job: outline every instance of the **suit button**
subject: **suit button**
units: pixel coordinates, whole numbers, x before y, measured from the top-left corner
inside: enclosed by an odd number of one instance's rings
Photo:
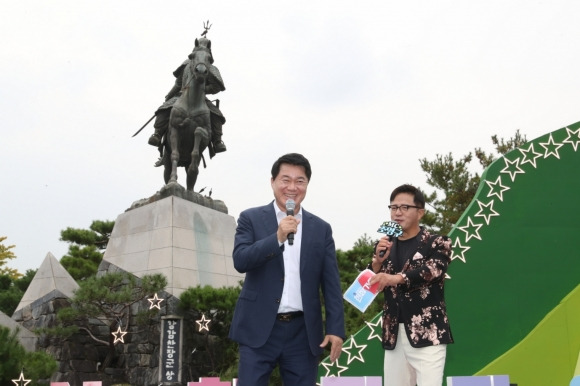
[[[276,299],[276,303],[280,303],[280,299]]]
[[[283,281],[284,283],[284,277],[283,277],[280,279],[282,283]]]

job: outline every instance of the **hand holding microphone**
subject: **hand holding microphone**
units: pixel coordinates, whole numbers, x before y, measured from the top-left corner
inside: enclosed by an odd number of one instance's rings
[[[292,199],[288,199],[286,203],[286,210],[287,216],[280,220],[277,232],[278,241],[281,243],[288,241],[288,245],[292,246],[294,243],[294,236],[297,231],[300,220],[294,217],[295,203]]]

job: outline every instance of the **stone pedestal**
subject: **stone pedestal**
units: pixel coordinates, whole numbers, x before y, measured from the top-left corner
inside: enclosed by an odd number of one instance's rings
[[[209,285],[218,288],[224,286],[237,286],[244,276],[234,269],[232,255],[236,224],[233,217],[219,211],[211,209],[175,196],[171,196],[130,210],[118,216],[102,261],[141,277],[147,274],[161,273],[167,278],[168,284],[165,290],[177,297],[189,287]]]

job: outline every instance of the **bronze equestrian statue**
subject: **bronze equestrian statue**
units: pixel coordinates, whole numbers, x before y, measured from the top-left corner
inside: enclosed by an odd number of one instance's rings
[[[168,184],[177,182],[177,166],[184,166],[187,171],[186,185],[188,190],[192,191],[196,182],[203,151],[210,146],[210,157],[215,154],[212,148],[212,126],[211,119],[212,109],[208,105],[208,101],[206,97],[206,86],[209,76],[212,59],[211,50],[211,43],[206,37],[195,40],[195,47],[182,71],[182,86],[180,95],[174,103],[171,109],[168,124],[167,138],[164,142],[164,154],[161,161],[164,166],[164,181]]]
[[[149,139],[148,143],[159,148],[160,156],[155,166],[164,166],[164,179],[166,184],[177,181],[177,166],[184,166],[187,171],[187,190],[193,190],[199,171],[200,160],[204,161],[203,152],[207,147],[211,159],[216,154],[227,150],[222,138],[223,132],[222,127],[226,120],[219,108],[219,100],[215,100],[215,104],[206,97],[210,94],[216,94],[225,90],[224,82],[217,67],[213,65],[214,60],[211,48],[211,41],[205,37],[210,27],[209,23],[204,25],[205,30],[201,38],[196,39],[194,49],[188,57],[173,73],[176,79],[174,85],[165,98],[165,102],[157,109],[153,117],[132,136],[135,136],[149,124],[155,118],[154,132]]]

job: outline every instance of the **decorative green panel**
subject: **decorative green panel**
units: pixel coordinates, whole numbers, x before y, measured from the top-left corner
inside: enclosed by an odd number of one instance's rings
[[[519,386],[545,386],[545,374],[554,373],[553,363],[560,363],[558,372],[567,373],[549,385],[568,385],[575,368],[580,350],[579,330],[550,328],[556,342],[568,342],[568,347],[548,352],[552,360],[530,362],[530,358],[546,356],[537,342],[522,342],[540,333],[542,320],[547,325],[568,325],[558,318],[552,319],[546,317],[580,284],[580,249],[576,244],[580,238],[580,122],[540,137],[510,152],[490,165],[484,173],[476,196],[449,235],[454,240],[452,261],[448,273],[451,279],[446,282],[446,296],[452,331],[456,343],[449,345],[445,375],[477,375],[490,374],[491,369],[504,369],[514,383],[518,383],[517,374],[527,371],[526,381]],[[320,367],[319,375],[382,375],[382,349],[377,338],[368,338],[370,328],[367,324],[354,338],[357,345],[368,345],[361,352],[360,360],[344,354],[332,368],[324,360]],[[579,314],[568,313],[568,319],[574,320]],[[509,357],[509,362],[502,361]]]

